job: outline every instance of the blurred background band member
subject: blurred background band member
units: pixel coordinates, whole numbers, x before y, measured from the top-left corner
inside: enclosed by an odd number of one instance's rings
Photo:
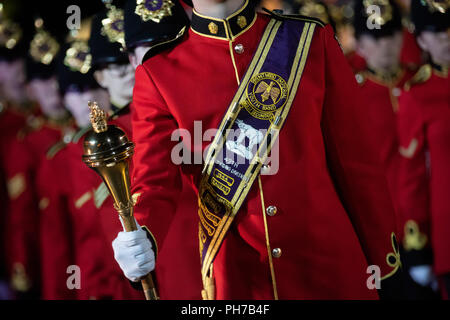
[[[47,244],[47,248],[51,249],[51,242],[66,237],[67,248],[59,247],[57,251],[60,255],[60,260],[69,261],[81,267],[81,282],[85,285],[72,296],[62,295],[67,299],[144,299],[143,293],[134,289],[129,283],[114,260],[113,253],[109,244],[121,228],[106,187],[98,176],[81,161],[83,137],[90,127],[82,127],[87,121],[89,113],[87,96],[79,93],[68,100],[67,95],[75,94],[66,91],[65,100],[73,114],[79,114],[75,118],[81,128],[69,144],[62,147],[56,146],[50,160],[44,167],[42,174],[51,174],[56,175],[68,172],[63,182],[53,191],[51,183],[45,188],[49,193],[43,197],[53,198],[45,211],[48,218],[43,227],[50,231],[52,223],[59,223],[62,230],[67,230],[67,236],[60,231],[50,233],[43,239]],[[97,101],[99,105],[111,114],[111,123],[120,126],[132,138],[130,122],[131,95],[134,83],[134,69],[130,63],[128,55],[124,48],[124,12],[121,6],[108,2],[105,9],[96,15],[92,21],[88,43],[91,62],[89,73],[109,94],[108,102],[91,96],[89,100]],[[165,38],[164,24],[151,28],[146,28],[137,22],[129,31],[138,33],[131,45],[149,46],[153,41],[160,42]],[[71,84],[63,87],[76,88],[91,82],[85,76],[82,81],[80,73],[70,72]],[[58,208],[66,212],[65,221],[58,221]],[[48,275],[62,269],[63,265],[59,263],[57,268],[49,269]],[[53,284],[63,290],[61,278]],[[179,24],[179,30],[184,26],[185,20],[177,21],[171,21]],[[55,260],[58,256],[49,251],[49,259]],[[115,18],[106,21],[111,16]]]
[[[1,203],[5,204],[0,212],[0,298],[7,299],[12,298],[12,293],[10,289],[10,280],[6,270],[6,227],[8,195],[4,159],[4,155],[9,151],[9,146],[15,139],[17,134],[24,126],[26,122],[26,115],[29,109],[25,93],[25,58],[27,50],[28,41],[24,27],[20,24],[21,20],[12,10],[5,10],[6,3],[0,3],[0,23],[1,27],[0,40],[0,172],[0,199]],[[21,17],[26,20],[25,14]]]
[[[31,294],[36,298],[40,295],[39,259],[39,249],[38,245],[39,233],[39,219],[38,200],[35,179],[43,157],[49,148],[63,137],[66,132],[72,129],[67,111],[63,107],[56,77],[56,63],[59,47],[57,40],[44,27],[43,19],[36,19],[36,32],[30,44],[29,53],[26,60],[27,81],[31,98],[35,101],[39,110],[39,114],[28,117],[25,127],[19,131],[15,141],[4,156],[4,160],[6,164],[9,189],[9,213],[7,221],[7,240],[9,244],[7,251],[11,281],[13,288],[20,294]]]
[[[375,129],[373,133],[375,139],[379,140],[382,147],[380,155],[384,165],[391,196],[395,206],[398,197],[396,193],[398,189],[397,182],[398,164],[399,160],[396,119],[398,108],[398,101],[403,85],[414,74],[402,66],[400,59],[403,35],[403,30],[400,10],[395,1],[391,0],[385,3],[381,10],[384,14],[378,22],[380,28],[372,28],[368,23],[367,7],[373,3],[369,1],[357,0],[354,9],[355,14],[353,23],[355,32],[357,51],[366,63],[366,67],[356,74],[356,79],[360,86],[364,101],[364,108],[370,117]]]
[[[448,190],[450,190],[450,171],[448,166],[450,162],[450,85],[448,73],[450,62],[450,10],[445,2],[413,0],[411,4],[411,14],[415,29],[415,35],[418,43],[427,56],[427,64],[423,65],[410,81],[406,82],[405,89],[400,98],[399,120],[399,151],[403,158],[399,172],[400,210],[403,220],[403,246],[407,270],[418,286],[431,288],[437,290],[436,276],[438,277],[439,287],[443,298],[449,299],[450,287],[450,240],[448,231],[450,226],[450,208],[448,198]]]
[[[73,198],[80,186],[91,177],[88,172],[77,171],[81,156],[73,146],[75,141],[79,138],[80,132],[86,132],[90,126],[87,100],[97,100],[109,107],[109,94],[97,84],[90,69],[90,60],[89,49],[85,38],[70,39],[68,44],[64,44],[61,49],[61,55],[58,61],[58,81],[65,107],[73,115],[77,130],[74,134],[55,143],[47,152],[37,177],[39,185],[40,234],[41,261],[43,289],[42,299],[81,299],[96,298],[97,292],[91,287],[98,284],[97,278],[92,276],[93,270],[99,275],[103,266],[100,259],[81,259],[90,252],[85,248],[90,245],[92,251],[102,246],[103,242],[97,240],[96,234],[92,235],[92,228],[89,228],[91,222],[96,226],[96,217],[73,216],[73,211],[77,208],[78,204]],[[72,265],[78,265],[81,269],[82,285],[79,290],[70,290],[66,282],[68,277],[67,268]],[[78,179],[71,178],[78,173]]]

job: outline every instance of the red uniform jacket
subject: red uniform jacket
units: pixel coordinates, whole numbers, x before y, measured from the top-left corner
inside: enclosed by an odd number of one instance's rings
[[[39,269],[39,212],[38,205],[39,201],[36,182],[36,175],[42,159],[50,147],[62,137],[62,127],[48,122],[42,117],[32,119],[29,124],[19,131],[15,142],[10,145],[9,151],[4,157],[9,193],[9,212],[6,225],[7,229],[7,258],[10,277],[13,286],[16,290],[24,292],[32,288],[38,289],[40,284]]]
[[[374,74],[373,72],[365,71],[357,74],[356,78],[360,86],[362,95],[364,98],[364,107],[370,118],[374,127],[373,138],[378,141],[381,146],[380,155],[386,171],[386,175],[391,195],[394,205],[397,205],[398,177],[398,173],[399,161],[403,161],[398,151],[399,146],[397,134],[397,121],[396,117],[398,109],[398,98],[405,83],[412,76],[411,72],[402,69],[397,75],[388,79]],[[397,229],[404,227],[397,213]]]
[[[332,298],[377,298],[377,293],[366,288],[367,263],[379,265],[383,277],[398,269],[398,257],[388,265],[386,259],[389,253],[396,257],[390,236],[394,230],[393,211],[381,165],[374,147],[376,143],[370,140],[371,125],[366,113],[356,99],[358,87],[330,26],[322,28],[317,26],[298,92],[279,138],[280,152],[279,169],[276,175],[262,176],[262,191],[255,183],[223,242],[213,265],[217,299],[270,299],[274,298],[265,237],[260,191],[264,193],[265,206],[277,206],[277,215],[267,217],[270,248],[280,248],[283,253],[273,260],[278,295],[280,299],[299,298],[323,299]],[[191,160],[208,145],[209,141],[193,143],[199,136],[198,128],[194,134],[194,121],[200,121],[203,129],[217,128],[238,86],[236,78],[243,76],[269,20],[266,15],[258,15],[254,22],[252,15],[245,17],[248,24],[231,42],[225,37],[214,37],[208,25],[216,20],[197,17],[198,23],[193,23],[183,42],[174,48],[149,59],[137,68],[134,92],[133,136],[135,144],[133,191],[140,194],[135,211],[139,223],[148,227],[154,235],[159,247],[164,250],[168,227],[173,219],[181,188],[180,168],[171,161],[171,151],[178,141],[171,141],[171,134],[178,128],[186,129],[191,134],[185,140]],[[183,172],[193,177],[193,189],[199,181],[201,165],[183,165]],[[235,14],[227,24],[236,24],[239,14]],[[198,233],[185,236],[196,238]]]
[[[418,250],[426,246],[431,245],[434,257],[434,267],[437,274],[450,273],[450,237],[449,233],[450,221],[450,203],[448,197],[448,193],[450,189],[450,171],[448,167],[450,162],[450,84],[448,73],[440,73],[432,69],[430,65],[424,65],[412,79],[409,90],[404,92],[400,98],[399,123],[400,153],[405,157],[399,172],[401,213],[405,223],[409,221],[409,231],[405,237],[404,242],[406,249],[414,249]]]
[[[6,221],[8,209],[8,197],[6,176],[6,172],[4,166],[4,157],[8,152],[10,143],[15,140],[18,131],[25,125],[26,116],[9,108],[7,103],[0,105],[0,175],[1,179],[0,184],[0,201],[4,204],[0,210],[0,262],[0,277],[4,277],[7,278],[6,265],[6,256],[5,252],[6,248]]]

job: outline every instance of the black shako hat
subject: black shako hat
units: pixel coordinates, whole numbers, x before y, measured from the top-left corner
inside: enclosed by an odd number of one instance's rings
[[[82,92],[89,89],[99,87],[93,76],[93,71],[90,66],[91,56],[89,52],[89,48],[86,41],[80,40],[76,40],[69,43],[65,44],[57,61],[57,71],[59,87],[61,93],[64,94],[68,91],[73,91]]]
[[[355,0],[354,5],[354,15],[353,24],[356,38],[364,34],[372,35],[373,37],[378,38],[391,35],[398,31],[402,31],[402,19],[400,9],[394,0]],[[374,8],[379,8],[379,14],[375,11],[371,10],[373,9],[378,10]]]
[[[441,8],[440,11],[437,7],[433,6],[434,1],[432,0],[427,1],[423,0],[411,0],[411,19],[414,25],[414,31],[417,36],[423,31],[439,32],[444,31],[450,27],[450,8]]]
[[[125,43],[124,39],[123,20],[123,10],[120,8],[112,5],[102,11],[93,18],[90,36],[88,43],[92,57],[92,66],[94,69],[98,69],[110,63],[124,63],[128,62],[128,56],[123,50]]]
[[[137,46],[144,44],[151,45],[173,39],[177,36],[181,29],[189,24],[189,20],[183,7],[178,0],[128,0],[124,7],[124,16],[125,42],[127,50],[132,50]]]
[[[0,60],[13,61],[17,59],[26,57],[31,39],[35,29],[33,24],[34,20],[33,17],[34,11],[28,9],[25,0],[3,0],[0,4]]]

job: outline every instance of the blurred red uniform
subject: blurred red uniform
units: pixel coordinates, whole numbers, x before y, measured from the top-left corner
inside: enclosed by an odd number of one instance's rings
[[[364,98],[364,108],[371,120],[374,129],[373,134],[373,138],[378,141],[381,146],[380,153],[382,162],[385,166],[387,180],[394,205],[396,206],[398,197],[398,168],[401,157],[398,152],[397,121],[396,117],[398,109],[398,98],[406,81],[410,79],[413,74],[409,71],[402,69],[393,75],[381,75],[371,71],[366,70],[356,74],[356,79],[360,86],[362,95]],[[402,228],[403,226],[397,213],[397,228]]]
[[[19,131],[16,140],[10,146],[8,153],[4,155],[5,166],[7,175],[9,196],[8,216],[6,226],[8,268],[13,288],[20,292],[25,292],[31,289],[38,290],[40,286],[39,267],[39,249],[38,245],[39,235],[39,223],[38,194],[35,179],[42,159],[50,147],[62,138],[64,126],[49,121],[42,117],[29,117],[27,125]]]
[[[9,146],[15,139],[18,132],[26,123],[26,115],[17,111],[8,106],[8,103],[1,103],[0,106],[0,177],[0,200],[3,205],[0,211],[0,236],[1,234],[0,243],[0,277],[7,277],[6,266],[6,241],[7,239],[5,233],[7,228],[5,227],[8,209],[8,193],[7,188],[6,173],[4,165],[4,155],[8,153]]]
[[[399,189],[400,193],[400,207],[405,229],[404,244],[405,250],[431,248],[434,256],[434,270],[437,275],[450,274],[450,203],[448,197],[448,193],[450,189],[450,172],[449,168],[450,158],[450,83],[448,75],[448,69],[444,70],[425,65],[417,73],[406,87],[406,91],[400,97],[400,106],[398,118],[399,124],[400,154],[404,157],[399,173],[400,181]]]
[[[94,198],[101,180],[97,174],[82,162],[83,146],[83,136],[89,130],[83,129],[74,135],[73,141],[59,150],[57,145],[55,149],[56,155],[50,154],[51,159],[43,165],[42,176],[41,201],[47,204],[41,207],[42,212],[41,235],[42,263],[45,299],[138,299],[143,298],[143,294],[134,290],[120,272],[120,269],[114,259],[110,244],[106,241],[104,220],[116,220],[120,227],[119,220],[109,212],[106,216],[101,216],[99,211],[95,205]],[[72,290],[67,288],[66,281],[69,276],[66,272],[69,265],[77,265],[81,273],[81,288]],[[114,210],[112,206],[109,211]]]
[[[261,176],[263,191],[255,183],[226,235],[214,263],[216,299],[270,299],[274,298],[262,210],[262,191],[266,207],[272,206],[272,214],[267,217],[278,295],[280,299],[296,299],[377,298],[377,293],[366,288],[367,263],[380,266],[382,277],[394,274],[400,264],[396,245],[391,237],[395,229],[392,205],[386,189],[386,182],[376,151],[377,143],[371,140],[372,127],[364,108],[359,104],[357,84],[329,25],[322,28],[317,24],[298,92],[285,125],[280,134],[279,170],[276,175]],[[238,86],[237,79],[243,77],[270,18],[264,14],[256,16],[245,6],[225,22],[194,15],[189,32],[178,46],[150,58],[137,68],[133,100],[133,135],[136,146],[134,165],[133,192],[139,195],[134,214],[141,225],[146,225],[154,235],[158,248],[162,251],[166,245],[167,231],[174,217],[182,184],[179,167],[172,162],[171,153],[177,141],[171,141],[171,135],[177,128],[185,128],[194,138],[194,121],[201,120],[203,130],[217,128]],[[201,165],[182,165],[184,174],[189,172],[195,189],[200,179]],[[201,153],[209,142],[198,143],[184,142],[193,153]],[[213,24],[223,26],[228,31],[219,36]],[[197,238],[197,232],[184,237]]]

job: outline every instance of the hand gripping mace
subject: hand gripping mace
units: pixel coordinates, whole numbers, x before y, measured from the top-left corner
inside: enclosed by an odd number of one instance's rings
[[[129,140],[124,131],[116,126],[107,124],[105,112],[98,106],[96,102],[89,102],[88,105],[91,110],[90,117],[93,129],[85,137],[83,146],[84,150],[83,161],[91,168],[100,175],[107,187],[114,201],[114,207],[118,212],[123,222],[124,231],[128,232],[138,230],[133,215],[133,202],[131,197],[130,186],[129,163],[134,152],[134,144]],[[151,275],[149,274],[140,279],[147,300],[159,300]]]

